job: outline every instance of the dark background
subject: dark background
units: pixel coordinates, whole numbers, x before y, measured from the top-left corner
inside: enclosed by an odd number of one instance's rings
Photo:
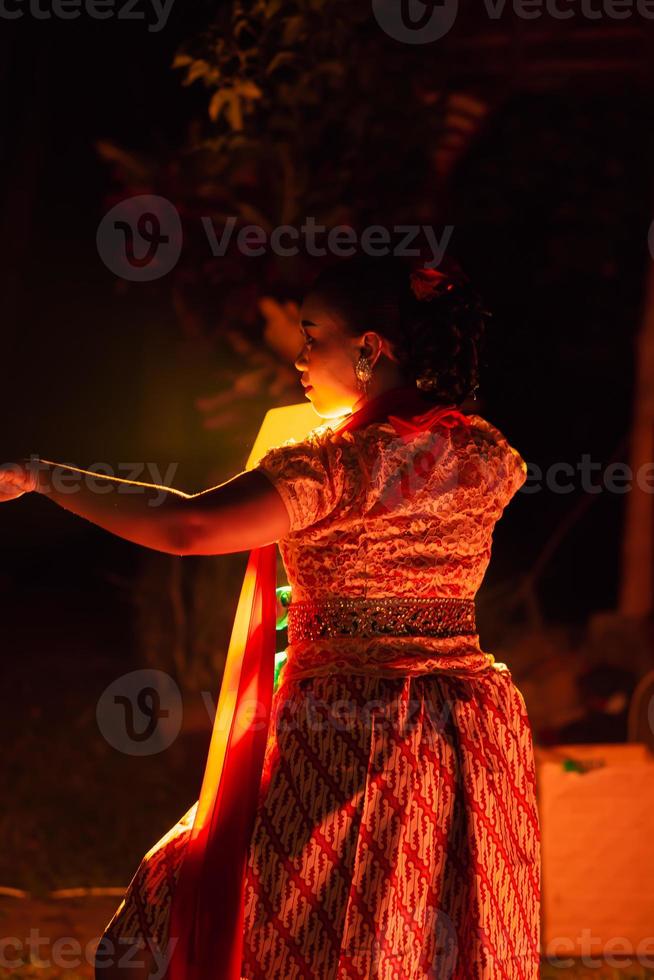
[[[207,357],[179,361],[179,322],[166,282],[125,290],[98,257],[94,236],[115,183],[95,144],[106,137],[155,157],[184,138],[190,118],[207,110],[201,87],[183,87],[170,66],[178,45],[201,28],[214,4],[176,4],[165,30],[149,34],[145,24],[91,20],[1,23],[0,66],[2,151],[0,196],[2,293],[0,456],[7,462],[30,453],[83,466],[95,461],[154,460],[163,470],[172,460],[179,465],[173,485],[188,491],[201,490],[221,467],[219,435],[203,425],[194,399],[215,387],[218,365]],[[651,38],[638,38],[606,40],[597,57],[581,50],[576,58],[556,35],[543,45],[549,59],[569,58],[570,68],[538,77],[538,65],[513,66],[512,90],[459,165],[444,212],[456,227],[454,243],[494,313],[480,408],[527,460],[543,469],[560,460],[576,466],[585,452],[604,467],[614,455],[626,462],[633,400],[634,340],[642,314],[652,194],[652,89],[647,69]],[[95,703],[111,678],[144,663],[129,593],[147,559],[141,550],[34,496],[0,508],[3,739],[9,764],[3,798],[14,800],[0,828],[9,844],[0,860],[0,882],[23,887],[80,883],[124,884],[135,860],[196,797],[202,772],[166,755],[149,761],[126,759],[100,743],[94,724]],[[537,583],[538,600],[546,623],[582,632],[590,614],[616,607],[625,496],[603,492],[588,503],[577,480],[572,493],[518,493],[496,530],[494,556],[481,594],[527,573],[563,522],[571,523]],[[228,623],[240,589],[244,556],[235,558],[220,596]],[[121,794],[98,798],[99,786],[122,786],[139,817],[125,816]],[[89,836],[89,848],[75,847],[82,825]],[[197,567],[227,559],[187,559]],[[33,769],[45,749],[48,766]]]

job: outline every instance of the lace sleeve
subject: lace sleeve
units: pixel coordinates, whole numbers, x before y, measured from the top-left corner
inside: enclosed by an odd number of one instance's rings
[[[482,492],[489,502],[494,502],[501,512],[525,482],[527,475],[527,465],[518,451],[510,445],[504,435],[495,427],[485,420],[478,420],[482,423],[471,429],[467,435],[463,433],[460,441],[455,439],[457,443],[457,469],[462,486]]]
[[[528,473],[527,464],[518,451],[507,443],[507,447],[510,454],[510,459],[508,460],[509,476],[509,500],[521,488],[526,481]]]
[[[329,433],[328,437],[311,435],[299,442],[292,440],[270,449],[258,462],[256,468],[263,472],[277,490],[285,505],[290,519],[290,531],[298,531],[310,526],[330,515],[337,507],[352,499],[356,493],[356,471],[346,464],[346,451],[353,441],[345,433],[338,436]]]
[[[394,436],[385,441],[382,452],[369,465],[371,479],[363,510],[366,515],[372,516],[415,509],[443,515],[466,509],[480,513],[494,511],[497,517],[526,480],[526,464],[520,455],[507,441],[501,432],[481,418],[476,417],[476,425],[439,426],[434,429],[403,436]]]

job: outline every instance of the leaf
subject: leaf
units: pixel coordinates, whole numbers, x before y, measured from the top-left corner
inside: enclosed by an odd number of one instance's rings
[[[109,140],[101,139],[95,142],[95,148],[102,159],[116,163],[123,167],[130,178],[142,181],[152,178],[153,169],[145,158],[124,149]]]
[[[210,101],[208,111],[210,119],[215,122],[219,117],[228,98],[228,89],[221,89],[214,94]]]
[[[245,98],[256,99],[261,98],[263,94],[261,89],[253,81],[248,79],[249,80],[244,80],[238,84],[237,89],[239,95]]]
[[[258,34],[260,33],[260,26],[255,22],[243,18],[235,23],[233,30],[233,35],[241,51],[250,51],[256,47]]]
[[[268,21],[275,16],[279,11],[284,4],[285,0],[268,0],[265,9],[265,16]]]
[[[227,117],[233,130],[240,131],[243,129],[243,115],[241,101],[237,94],[232,91],[226,109]]]
[[[300,39],[302,33],[305,26],[304,19],[300,16],[294,16],[288,18],[285,23],[282,36],[282,43],[290,46]]]
[[[281,67],[294,65],[297,61],[297,55],[292,52],[278,52],[269,63],[266,69],[266,74],[269,75]]]
[[[208,110],[210,118],[215,122],[224,111],[230,125],[234,130],[240,131],[243,127],[243,115],[240,97],[237,91],[232,88],[223,88],[216,92],[211,99]]]
[[[207,62],[201,59],[193,62],[188,70],[187,76],[184,81],[184,85],[190,85],[199,78],[206,76],[211,72],[211,68]]]
[[[344,66],[341,62],[334,60],[327,60],[320,63],[317,67],[317,71],[321,73],[325,73],[337,76],[342,76],[345,70]]]

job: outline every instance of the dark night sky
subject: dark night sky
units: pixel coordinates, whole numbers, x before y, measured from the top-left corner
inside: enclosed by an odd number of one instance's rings
[[[94,143],[103,137],[134,149],[156,153],[158,146],[180,139],[201,93],[181,86],[170,66],[175,50],[197,22],[177,3],[165,30],[152,34],[144,24],[113,21],[35,22],[28,17],[3,27],[0,39],[3,79],[2,128],[2,261],[4,298],[2,380],[5,407],[0,424],[0,453],[6,461],[31,453],[88,466],[93,461],[159,460],[179,460],[177,487],[199,490],[192,443],[194,419],[187,385],[174,386],[176,325],[166,292],[131,293],[127,303],[97,253],[95,238],[106,195],[112,188],[110,168],[97,155]],[[130,609],[107,579],[113,575],[129,579],[140,559],[139,549],[40,499],[29,498],[0,514],[6,592],[5,617],[12,611],[20,620],[61,615],[61,626],[53,621],[52,636],[74,645],[80,596],[95,606],[96,625],[100,631],[117,622],[116,647],[129,648]],[[143,432],[148,382],[156,386],[180,417],[171,448],[163,432]],[[202,4],[194,4],[195,16],[202,18]]]
[[[156,317],[163,330],[175,328],[167,308],[139,307],[137,294],[130,295],[128,318],[113,277],[99,259],[94,239],[111,179],[110,167],[99,159],[94,143],[103,138],[155,154],[159,144],[180,139],[196,93],[182,87],[168,65],[185,31],[174,12],[165,31],[149,34],[144,24],[112,21],[33,24],[27,18],[11,26],[12,42],[5,36],[10,66],[7,70],[12,96],[8,104],[4,166],[5,218],[10,224],[3,244],[9,250],[12,276],[16,276],[14,322],[7,323],[13,359],[34,393],[17,423],[2,433],[14,453],[35,445],[37,452],[56,451],[88,455],[135,450],[131,419],[137,411],[146,321]],[[119,433],[128,440],[124,448],[110,445]],[[34,187],[31,217],[26,218],[30,187]],[[23,251],[16,257],[16,238]]]

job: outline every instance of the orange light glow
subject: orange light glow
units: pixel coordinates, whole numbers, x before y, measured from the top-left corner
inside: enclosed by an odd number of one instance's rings
[[[266,413],[246,464],[246,469],[254,468],[261,457],[270,449],[292,438],[299,441],[303,439],[313,429],[326,421],[316,413],[311,403],[305,402],[271,409]]]

